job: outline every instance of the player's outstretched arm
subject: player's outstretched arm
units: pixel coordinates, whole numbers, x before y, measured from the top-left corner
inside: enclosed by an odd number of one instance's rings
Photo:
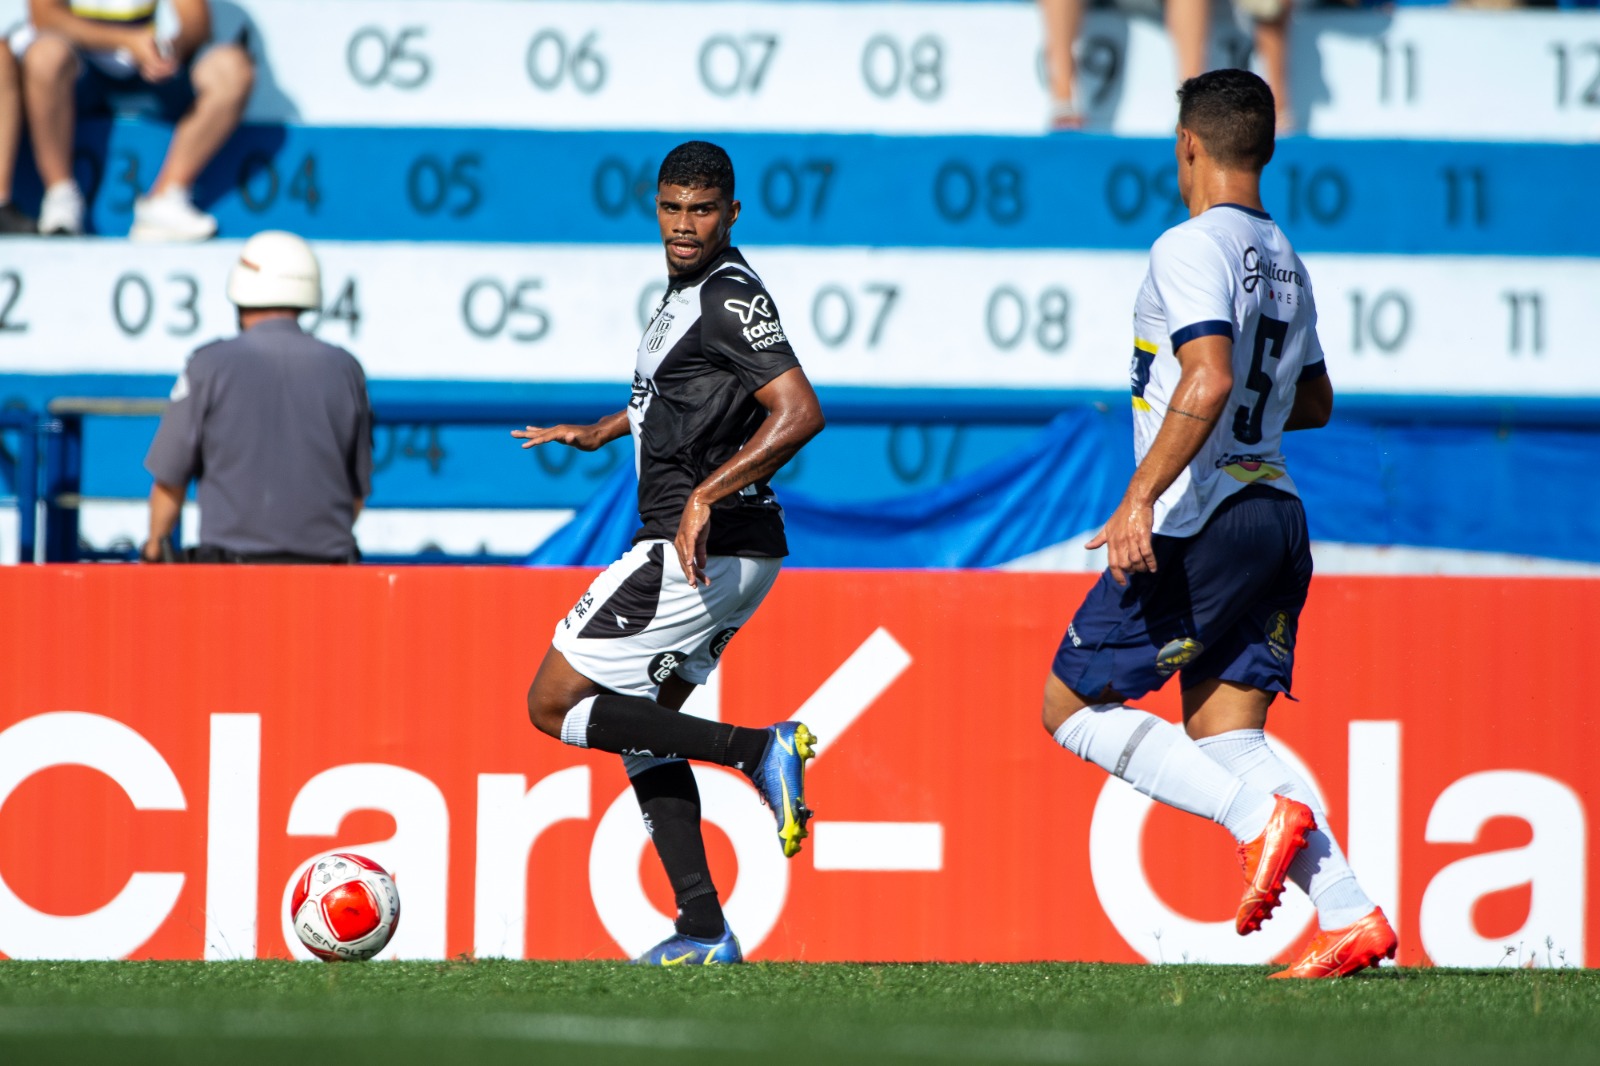
[[[1091,549],[1108,546],[1108,565],[1114,579],[1125,586],[1128,572],[1153,572],[1156,568],[1152,538],[1154,504],[1202,448],[1220,418],[1232,388],[1232,340],[1219,334],[1192,339],[1175,352],[1181,366],[1180,377],[1154,441],[1136,470],[1121,502],[1100,533],[1086,545]]]
[[[522,430],[512,430],[511,435],[524,441],[521,447],[525,449],[552,442],[560,443],[585,451],[593,451],[628,434],[630,429],[626,410],[609,415],[592,424],[582,426],[566,424],[549,427],[528,426]]]
[[[1294,401],[1284,427],[1285,431],[1308,429],[1319,429],[1326,426],[1331,417],[1334,404],[1334,391],[1329,377],[1325,373],[1315,378],[1301,381],[1297,386]]]
[[[710,583],[704,573],[712,504],[750,485],[769,478],[825,427],[825,421],[817,396],[801,368],[794,366],[754,392],[754,398],[768,411],[768,416],[743,447],[713,472],[691,493],[681,517],[675,543],[679,561],[692,588],[701,582]]]

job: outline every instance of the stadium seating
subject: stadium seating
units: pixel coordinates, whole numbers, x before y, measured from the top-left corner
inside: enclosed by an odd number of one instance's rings
[[[620,402],[640,324],[662,283],[648,200],[659,155],[687,135],[712,135],[733,152],[746,211],[737,235],[773,288],[802,359],[841,418],[781,479],[799,500],[840,507],[928,491],[1020,453],[1060,405],[1101,404],[1106,419],[1124,419],[1128,313],[1150,240],[1182,216],[1170,155],[1172,55],[1158,19],[1095,10],[1080,41],[1090,131],[1046,137],[1036,9],[1025,2],[405,3],[254,0],[216,4],[218,37],[245,36],[262,67],[249,122],[207,173],[198,195],[221,220],[223,240],[197,248],[33,239],[0,243],[0,402],[42,410],[57,396],[162,396],[191,348],[233,326],[221,285],[238,240],[261,228],[290,228],[318,242],[328,284],[317,332],[363,358],[379,405],[526,403],[529,419]],[[1522,470],[1580,477],[1599,451],[1600,365],[1585,356],[1600,325],[1600,208],[1591,191],[1600,166],[1600,14],[1408,8],[1297,14],[1292,47],[1293,97],[1303,135],[1282,141],[1264,195],[1315,272],[1325,345],[1344,401],[1338,433],[1295,444],[1349,521],[1314,530],[1320,538],[1511,552],[1525,539]],[[624,442],[592,456],[517,451],[499,427],[423,421],[380,426],[376,491],[361,531],[368,550],[524,553],[629,466]],[[85,431],[83,536],[98,548],[138,535],[148,480],[139,466],[152,420],[96,418]],[[96,233],[126,233],[133,194],[153,173],[167,130],[134,116],[81,128],[78,159]],[[1600,563],[1593,503],[1541,549],[1551,557]],[[1433,485],[1492,516],[1470,523],[1395,494],[1393,480]],[[687,46],[661,47],[655,24],[699,8]],[[1216,61],[1249,60],[1238,26],[1217,21]],[[0,558],[15,557],[14,516],[0,520]]]

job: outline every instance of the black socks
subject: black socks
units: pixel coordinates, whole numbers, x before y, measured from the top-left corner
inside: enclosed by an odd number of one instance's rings
[[[710,874],[701,833],[701,806],[697,786],[689,765],[682,761],[656,766],[631,779],[648,831],[675,893],[678,915],[675,927],[678,934],[713,941],[724,933],[725,921]]]
[[[724,765],[752,775],[767,746],[768,731],[714,722],[673,711],[650,699],[608,693],[595,697],[588,720],[587,737],[588,747],[617,754],[690,759]]]
[[[688,763],[679,761],[656,766],[632,778],[632,785],[659,858],[673,888],[678,910],[676,930],[680,935],[714,941],[722,935],[726,925],[709,869],[701,831],[701,807],[698,789]],[[590,748],[619,754],[704,761],[734,768],[752,777],[771,738],[769,731],[713,722],[676,712],[650,699],[607,693],[594,698],[585,735]]]
[[[747,775],[753,778],[755,770],[766,751],[771,738],[769,730],[735,727],[735,732],[728,745],[729,762],[724,764],[741,770]]]

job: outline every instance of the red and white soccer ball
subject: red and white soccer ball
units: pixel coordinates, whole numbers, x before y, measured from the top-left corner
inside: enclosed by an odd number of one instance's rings
[[[382,866],[365,857],[348,853],[332,853],[313,860],[296,882],[289,905],[289,915],[298,938],[316,956],[326,962],[367,960],[385,947],[397,928],[401,905],[393,879]]]

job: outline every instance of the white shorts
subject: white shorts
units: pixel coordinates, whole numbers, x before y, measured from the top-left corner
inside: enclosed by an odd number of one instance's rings
[[[692,588],[686,580],[671,541],[647,540],[636,544],[597,578],[555,630],[552,644],[578,672],[612,692],[655,699],[662,683],[675,674],[694,685],[704,684],[729,641],[760,605],[778,575],[782,559],[729,556],[710,556],[704,569],[711,583]]]

